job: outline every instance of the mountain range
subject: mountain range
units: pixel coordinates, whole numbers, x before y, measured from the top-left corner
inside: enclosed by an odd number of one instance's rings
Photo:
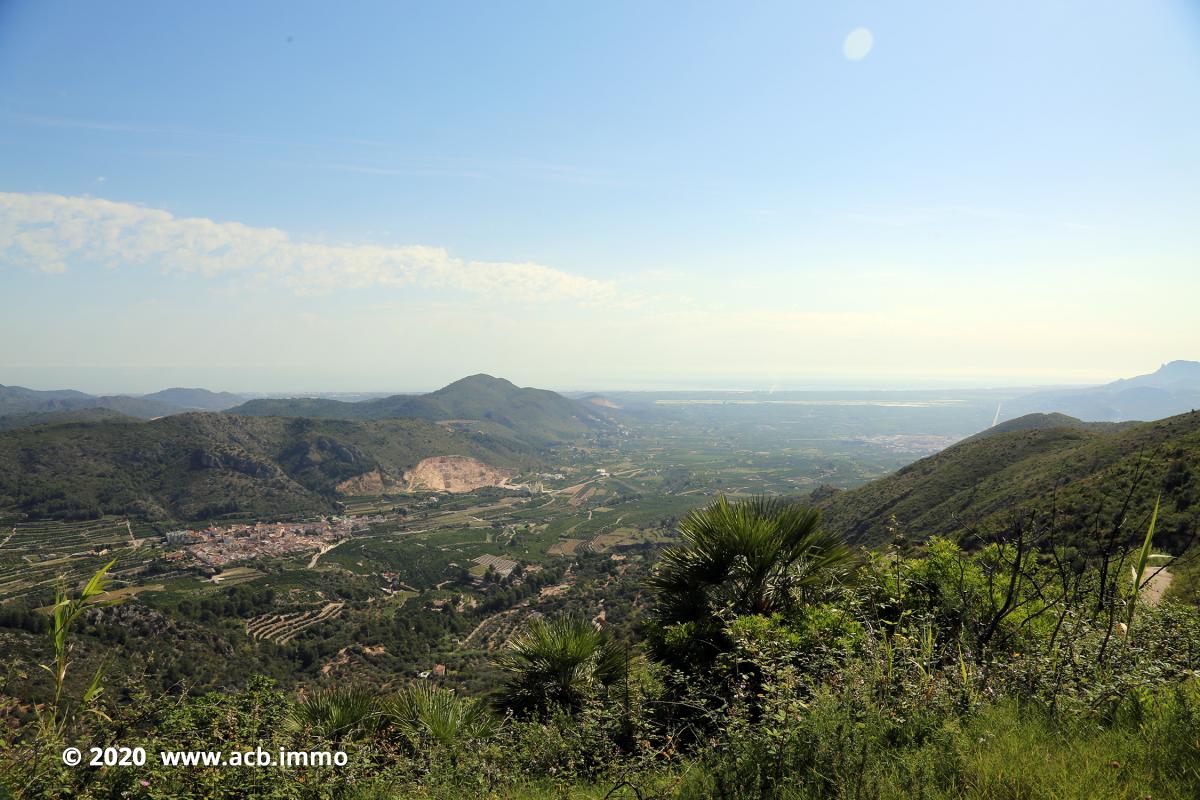
[[[399,395],[356,403],[325,399],[254,400],[221,413],[177,413],[147,422],[111,409],[59,407],[0,418],[0,507],[39,517],[89,517],[101,514],[127,514],[143,518],[192,521],[221,516],[287,516],[335,511],[339,485],[395,485],[425,458],[460,455],[478,461],[478,470],[509,473],[541,462],[546,447],[621,428],[609,409],[569,399],[548,390],[518,388],[507,380],[477,374],[425,395]],[[221,404],[230,398],[202,390],[178,389],[138,400],[144,403],[180,402]],[[63,392],[41,402],[84,402],[85,394]]]
[[[545,445],[591,433],[615,429],[613,409],[588,400],[573,400],[549,390],[517,387],[511,381],[477,373],[430,393],[419,395],[398,395],[356,402],[309,398],[283,399],[255,399],[230,409],[228,413],[249,416],[294,417],[352,420],[372,420],[402,418],[423,419],[488,431],[534,445]]]
[[[1040,391],[1008,401],[1003,408],[1004,418],[1013,418],[1036,412],[1057,412],[1090,421],[1154,420],[1200,408],[1200,361],[1175,360],[1163,365],[1153,373],[1119,380],[1098,387]]]
[[[77,392],[35,392],[6,386],[0,396],[0,490],[0,507],[37,517],[87,517],[102,514],[127,514],[149,519],[190,521],[225,516],[285,516],[336,510],[339,485],[392,485],[426,458],[455,455],[477,459],[483,467],[510,472],[544,463],[547,447],[625,431],[620,411],[591,397],[581,400],[476,374],[424,395],[397,395],[354,402],[315,398],[252,400],[219,412],[184,412],[148,421],[135,418],[151,404],[181,403],[223,405],[237,396],[189,389],[173,389],[143,397],[96,398]],[[1200,511],[1200,413],[1190,411],[1149,423],[1088,421],[1061,413],[1033,413],[1003,422],[862,487],[845,491],[819,489],[812,498],[824,511],[827,526],[856,542],[875,545],[899,533],[919,538],[1001,526],[1023,511],[1054,508],[1067,530],[1082,530],[1106,513],[1140,470],[1145,472],[1134,493],[1129,519],[1145,514],[1162,492],[1161,536],[1177,542],[1195,532]],[[1172,362],[1155,373],[1091,390],[1108,397],[1151,391],[1184,398],[1192,385],[1195,362]],[[98,399],[130,401],[128,410],[85,405]]]
[[[134,417],[148,419],[196,410],[220,411],[243,402],[245,397],[226,392],[214,392],[203,389],[172,388],[146,395],[92,395],[73,390],[40,391],[17,386],[0,386],[0,418],[9,418],[20,415],[74,412],[89,409],[103,409]],[[72,416],[62,416],[62,421],[70,421]],[[7,427],[15,427],[11,420]]]
[[[299,417],[346,420],[421,419],[474,429],[541,447],[590,433],[614,430],[614,408],[596,403],[593,398],[578,401],[544,389],[521,388],[504,379],[478,373],[426,394],[402,394],[351,401],[319,397],[248,399],[242,395],[196,388],[172,388],[145,395],[91,395],[72,390],[40,391],[14,386],[0,386],[0,430],[34,425],[86,421],[113,420],[118,416],[151,419],[194,411],[219,412],[258,417]]]

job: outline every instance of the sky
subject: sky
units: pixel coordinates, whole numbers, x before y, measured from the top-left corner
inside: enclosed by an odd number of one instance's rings
[[[1191,0],[944,2],[351,2],[187,2],[0,1],[0,383],[114,393],[192,384],[234,391],[421,391],[479,371],[553,389],[788,388],[1022,385],[1103,382],[1200,354],[1200,4]]]

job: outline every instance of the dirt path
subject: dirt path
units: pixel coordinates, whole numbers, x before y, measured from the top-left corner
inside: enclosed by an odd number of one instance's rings
[[[314,553],[307,566],[308,569],[315,569],[318,561],[321,556],[343,543],[342,540],[338,542],[330,543],[319,549],[318,552]]]
[[[129,537],[132,549],[137,549],[142,545],[142,540],[137,539],[134,535],[129,520],[126,520],[125,523]]]
[[[1157,605],[1163,598],[1174,578],[1173,574],[1168,570],[1155,565],[1158,559],[1171,559],[1170,554],[1158,553],[1152,553],[1149,557],[1150,563],[1147,564],[1142,586],[1139,595],[1142,600],[1148,605]]]
[[[1159,569],[1151,574],[1148,580],[1142,588],[1140,594],[1144,602],[1148,605],[1157,605],[1162,599],[1173,580],[1173,574],[1165,569]]]

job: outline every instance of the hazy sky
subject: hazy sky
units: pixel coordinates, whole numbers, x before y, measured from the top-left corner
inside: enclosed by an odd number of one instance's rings
[[[0,2],[0,383],[135,392],[178,383],[236,390],[421,390],[479,370],[550,388],[963,384],[1100,381],[1151,370],[1170,358],[1200,358],[1200,5],[1183,0],[943,2],[344,3],[254,2]]]

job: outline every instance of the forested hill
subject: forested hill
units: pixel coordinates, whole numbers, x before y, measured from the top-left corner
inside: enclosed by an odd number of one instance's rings
[[[83,408],[75,410],[68,410],[14,414],[0,417],[0,430],[3,430],[41,425],[94,422],[127,422],[134,423],[143,421],[136,417],[129,416],[107,408]]]
[[[1057,524],[1072,532],[1082,532],[1095,523],[1098,508],[1102,519],[1110,519],[1140,468],[1146,468],[1127,518],[1131,524],[1147,515],[1160,491],[1163,497],[1159,542],[1178,544],[1197,528],[1200,500],[1200,413],[1193,412],[1150,423],[1111,426],[1084,424],[1067,417],[1048,420],[1062,424],[1047,425],[1047,414],[1009,421],[1007,430],[985,432],[855,490],[825,494],[819,500],[827,527],[860,543],[875,544],[887,541],[895,529],[910,539],[923,539],[933,535],[954,535],[975,527],[985,528],[1005,524],[1015,510],[1025,509],[1058,510]]]
[[[56,518],[89,517],[103,513],[179,521],[203,520],[227,514],[282,517],[335,511],[335,488],[340,481],[378,469],[397,476],[426,457],[455,454],[474,457],[494,467],[520,468],[537,462],[532,448],[510,440],[472,431],[456,431],[425,420],[412,419],[363,422],[275,418],[259,419],[219,414],[190,413],[147,422],[102,422],[43,425],[0,431],[0,510]]]
[[[253,400],[231,409],[228,413],[252,416],[299,416],[328,419],[367,420],[413,418],[435,421],[478,422],[497,432],[531,444],[548,444],[589,433],[611,429],[614,424],[611,410],[589,403],[573,400],[548,390],[518,387],[506,380],[480,374],[462,379],[431,393],[420,395],[399,395],[358,402],[308,398]]]
[[[1140,423],[1132,422],[1087,422],[1068,415],[1057,413],[1031,413],[1018,418],[1005,421],[978,433],[963,441],[971,441],[1011,432],[1058,428],[1085,431],[1104,434],[1115,433],[1134,427]]]

